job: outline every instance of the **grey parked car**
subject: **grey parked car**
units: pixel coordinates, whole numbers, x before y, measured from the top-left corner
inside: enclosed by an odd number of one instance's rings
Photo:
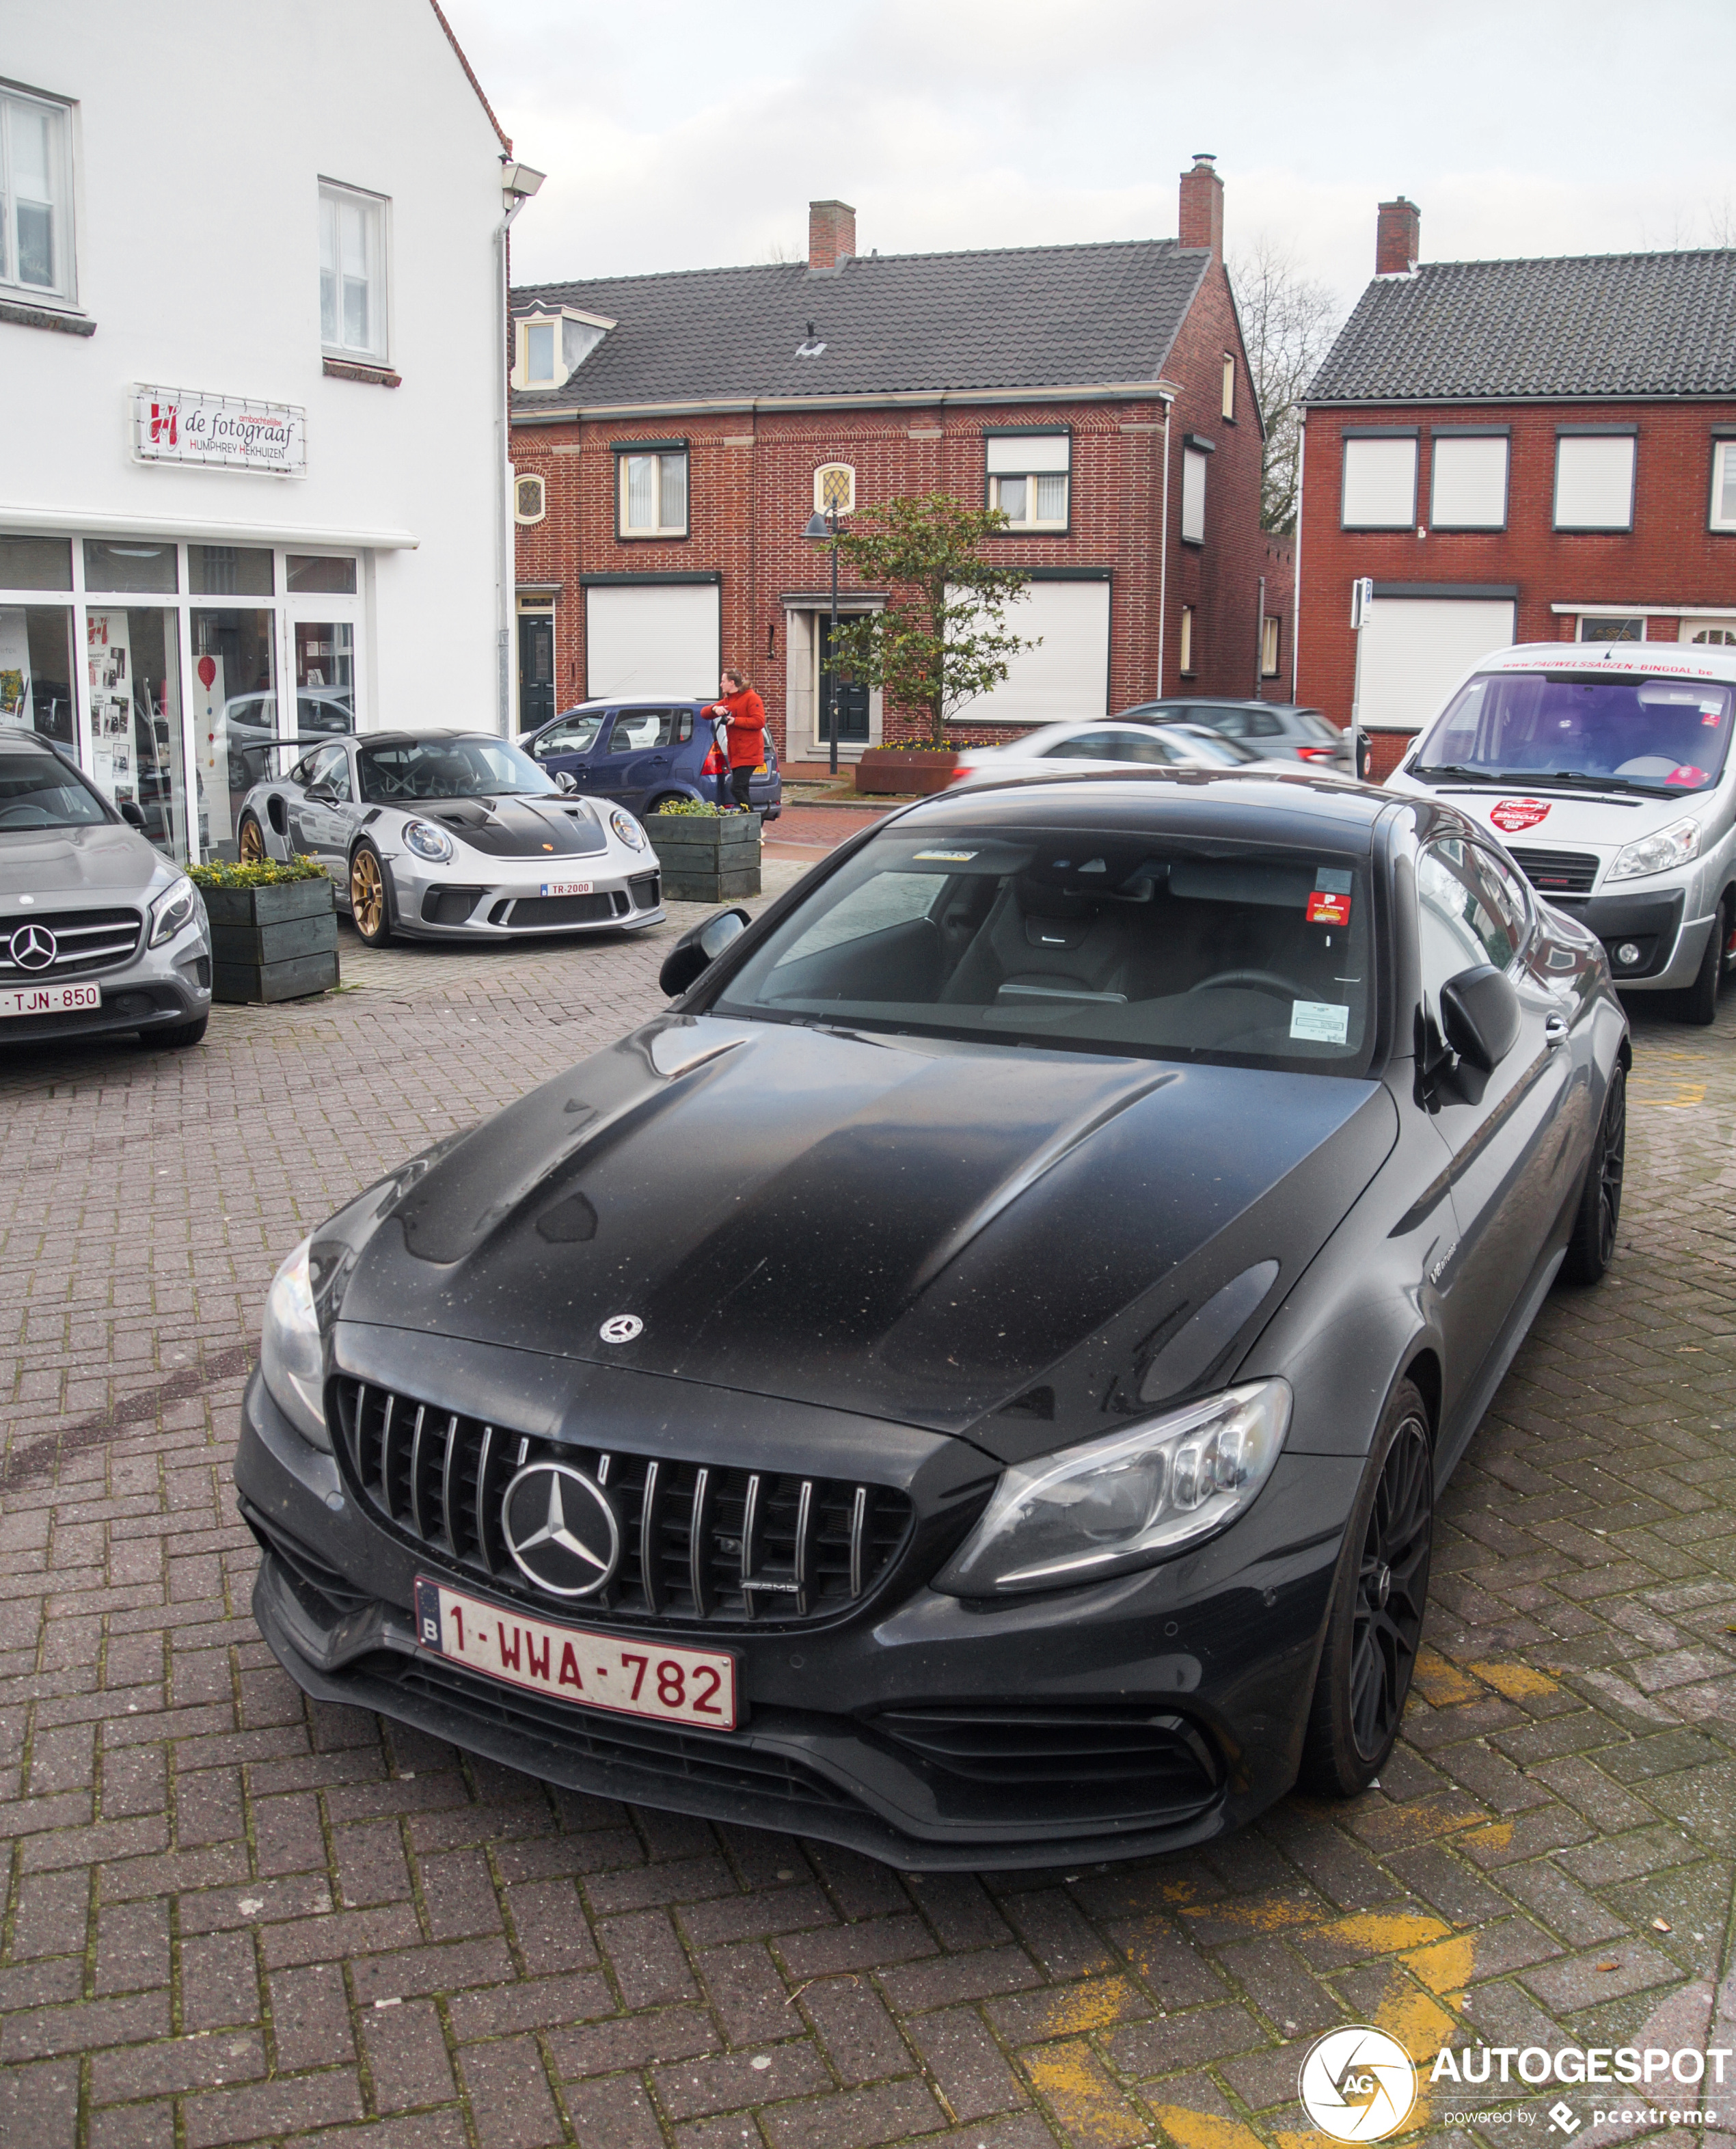
[[[1263,760],[1291,760],[1346,775],[1352,773],[1350,737],[1316,709],[1297,705],[1225,697],[1180,697],[1141,705],[1121,712],[1121,718],[1201,726],[1252,747]]]
[[[185,873],[144,840],[143,810],[130,800],[118,811],[56,747],[30,732],[0,732],[0,1043],[130,1031],[153,1044],[191,1046],[205,1034],[210,1003],[211,948],[204,903]]]

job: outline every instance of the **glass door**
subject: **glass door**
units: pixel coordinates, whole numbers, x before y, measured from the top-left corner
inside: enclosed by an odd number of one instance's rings
[[[182,863],[189,857],[178,611],[162,608],[108,604],[93,600],[87,612],[91,747],[89,774],[118,808],[133,803],[143,815],[144,835],[158,848]]]
[[[360,613],[356,560],[346,556],[289,554],[284,557],[286,688],[281,736],[308,747],[323,738],[355,733],[359,727],[358,650]]]

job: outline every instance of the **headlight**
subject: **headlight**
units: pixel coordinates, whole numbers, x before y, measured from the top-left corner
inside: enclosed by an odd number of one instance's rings
[[[1653,875],[1688,863],[1698,854],[1701,839],[1701,823],[1689,817],[1623,847],[1618,853],[1606,876],[1606,883]]]
[[[453,857],[454,848],[450,838],[442,830],[425,821],[413,818],[405,823],[401,833],[406,847],[421,858],[433,862],[446,862]]]
[[[263,1322],[261,1367],[268,1390],[299,1432],[314,1447],[330,1453],[332,1442],[323,1412],[324,1367],[322,1343],[309,1262],[309,1241],[304,1239],[279,1266],[268,1295]]]
[[[194,918],[199,907],[199,898],[193,882],[183,876],[152,902],[149,911],[149,927],[147,945],[153,948],[174,938]]]
[[[1284,1380],[1273,1379],[1226,1391],[1123,1432],[1006,1470],[973,1534],[933,1585],[949,1594],[970,1597],[1084,1583],[1154,1562],[1219,1531],[1253,1502],[1281,1451],[1291,1412],[1291,1391]]]
[[[621,808],[617,808],[611,810],[609,817],[611,828],[620,840],[635,851],[645,848],[646,839],[644,832],[632,816]]]

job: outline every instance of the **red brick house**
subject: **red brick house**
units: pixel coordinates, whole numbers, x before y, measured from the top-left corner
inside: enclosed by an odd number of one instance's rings
[[[712,692],[721,662],[742,664],[760,688],[786,762],[825,752],[829,556],[802,533],[830,479],[852,511],[896,495],[943,489],[1003,508],[1014,526],[997,541],[1034,579],[1013,618],[1042,646],[1022,654],[1005,685],[962,713],[961,736],[1120,707],[1166,692],[1252,692],[1262,653],[1257,590],[1268,563],[1259,513],[1262,430],[1223,259],[1223,184],[1205,156],[1182,177],[1178,239],[903,256],[858,253],[853,209],[837,201],[811,204],[808,262],[593,280],[515,289],[512,453],[518,501],[519,723],[609,693]],[[882,712],[878,695],[843,686],[839,729],[844,755],[915,727]],[[885,601],[845,573],[840,608],[857,611]]]
[[[1373,578],[1375,609],[1362,634],[1360,718],[1373,736],[1375,773],[1385,774],[1461,672],[1489,647],[1523,641],[1628,640],[1736,642],[1736,249],[1418,265],[1419,211],[1403,198],[1379,206],[1376,274],[1311,386],[1306,405],[1296,634],[1299,696],[1347,723],[1356,688],[1356,638],[1349,624],[1351,581]]]

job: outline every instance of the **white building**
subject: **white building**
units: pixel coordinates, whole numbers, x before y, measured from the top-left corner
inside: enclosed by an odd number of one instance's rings
[[[511,574],[505,498],[503,224],[521,169],[434,0],[179,0],[144,10],[126,0],[63,0],[8,10],[0,69],[0,716],[59,739],[117,802],[137,800],[153,839],[180,857],[229,844],[239,791],[261,772],[272,734],[432,722],[501,728]]]

